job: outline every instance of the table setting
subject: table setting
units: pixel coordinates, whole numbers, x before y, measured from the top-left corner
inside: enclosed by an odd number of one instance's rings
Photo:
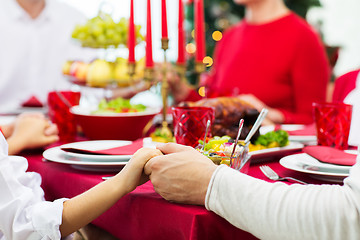
[[[161,142],[174,142],[192,147],[211,159],[216,165],[225,164],[239,172],[269,182],[283,181],[287,184],[341,184],[349,174],[351,166],[355,164],[358,151],[347,143],[351,118],[351,107],[344,104],[313,103],[314,123],[309,125],[297,124],[288,124],[261,126],[269,110],[265,108],[258,112],[251,104],[246,104],[233,97],[221,97],[193,102],[184,102],[170,107],[168,101],[167,62],[168,39],[166,17],[162,19],[161,48],[164,52],[160,80],[155,79],[151,31],[151,4],[148,0],[146,10],[147,18],[145,58],[135,61],[135,46],[143,40],[134,22],[134,6],[131,0],[131,5],[127,40],[128,60],[117,58],[113,65],[103,59],[97,59],[90,63],[82,63],[70,60],[65,63],[66,72],[72,84],[109,90],[125,87],[133,88],[141,81],[149,87],[159,83],[162,107],[152,107],[134,103],[122,97],[112,99],[105,97],[96,105],[84,107],[81,103],[81,92],[52,90],[47,96],[47,112],[49,119],[59,127],[59,141],[46,147],[43,151],[25,151],[20,154],[27,158],[29,163],[28,171],[38,172],[42,176],[45,198],[50,201],[60,198],[71,198],[112,177],[124,167],[136,151],[143,147],[155,148]],[[257,239],[253,235],[234,226],[214,213],[201,206],[178,204],[164,200],[156,191],[149,180],[121,199],[109,210],[92,222],[120,239]],[[195,7],[196,27],[194,31],[196,49],[194,66],[198,81],[205,70],[204,21],[202,1],[198,1]],[[184,80],[185,57],[182,4],[180,0],[179,15],[179,31],[177,73]],[[99,42],[87,42],[79,37],[82,30],[77,29],[76,37],[84,47],[89,47],[110,49],[119,45],[109,41],[99,46]],[[160,118],[161,126],[153,129],[160,134],[155,139],[153,133],[146,131],[154,127],[154,118]],[[96,68],[107,69],[107,76],[97,76]],[[166,14],[166,1],[162,1],[163,10]],[[86,79],[83,75],[85,69],[89,75]]]
[[[137,227],[143,229],[142,235],[143,239],[151,239],[155,237],[162,239],[169,238],[179,238],[179,231],[185,234],[185,239],[214,239],[225,236],[230,239],[241,237],[245,239],[256,239],[254,236],[233,226],[217,215],[208,211],[203,207],[170,203],[160,197],[155,191],[151,182],[147,182],[122,199],[110,210],[97,219],[93,223],[120,238],[126,238],[138,236]],[[51,200],[61,197],[72,197],[91,187],[110,178],[125,165],[135,151],[142,147],[155,147],[157,143],[152,141],[151,137],[142,137],[135,140],[97,140],[85,139],[83,135],[78,141],[63,143],[59,142],[49,147],[42,153],[23,154],[29,160],[29,171],[39,172],[43,177],[43,186],[47,199]],[[345,151],[328,146],[312,145],[306,145],[302,142],[289,143],[284,147],[277,147],[248,152],[248,144],[244,144],[245,140],[238,139],[242,131],[244,120],[242,119],[236,124],[238,128],[236,139],[230,144],[230,151],[234,150],[234,155],[230,154],[227,159],[240,160],[240,165],[229,165],[241,172],[268,182],[283,181],[288,184],[298,183],[303,184],[342,184],[343,179],[349,175],[349,171],[356,158],[356,149]],[[197,120],[197,123],[203,123],[202,131],[195,141],[200,151],[204,146],[198,143],[209,140],[211,135],[211,124],[214,114],[207,114],[201,121]],[[182,122],[181,140],[189,141],[185,137],[187,133],[185,120],[179,122],[173,119],[175,129]],[[278,176],[266,176],[262,171],[263,165],[270,167]],[[161,237],[151,230],[156,224],[163,233]],[[171,216],[177,216],[177,223],[170,221]],[[141,212],[142,219],[134,218]],[[198,219],[191,224],[187,221],[191,219]],[[265,157],[264,150],[268,154],[271,158]],[[283,149],[287,147],[292,150],[288,152]],[[241,149],[246,150],[246,155],[237,154],[244,153]],[[181,114],[181,117],[186,118],[186,114]],[[241,159],[246,160],[241,164]],[[341,161],[348,159],[346,163]]]

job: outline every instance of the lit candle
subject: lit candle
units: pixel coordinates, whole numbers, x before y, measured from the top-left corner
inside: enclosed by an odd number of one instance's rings
[[[162,18],[162,39],[168,39],[168,34],[167,23],[167,19],[166,4],[166,0],[161,0]]]
[[[135,34],[134,15],[134,0],[131,0],[130,7],[130,16],[129,20],[128,39],[128,48],[129,52],[128,61],[130,63],[135,63],[135,42],[136,42],[135,38]]]
[[[152,53],[152,42],[151,23],[151,1],[149,0],[147,0],[147,20],[146,39],[146,59],[145,66],[148,68],[152,68],[154,65]]]
[[[195,36],[196,48],[195,61],[199,63],[202,63],[205,56],[205,34],[204,13],[204,5],[203,0],[194,0],[194,4],[195,4],[194,8],[195,14],[194,19],[195,17]]]
[[[179,5],[178,30],[178,55],[177,64],[181,65],[184,64],[185,64],[185,39],[183,26],[184,18],[184,13],[183,4],[182,0],[179,0]]]

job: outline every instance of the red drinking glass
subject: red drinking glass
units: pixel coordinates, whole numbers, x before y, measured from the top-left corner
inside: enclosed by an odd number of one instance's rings
[[[214,108],[208,107],[173,107],[172,110],[174,131],[174,135],[177,143],[194,147],[198,145],[198,139],[204,139],[206,129],[207,121],[210,120],[210,127],[214,120]],[[207,137],[211,137],[211,126],[208,132]]]
[[[81,94],[80,92],[66,91],[52,91],[54,92],[49,92],[48,97],[48,114],[51,121],[57,125],[59,132],[59,137],[61,142],[71,142],[75,140],[77,132],[77,129],[73,114],[70,111],[70,107],[74,106],[79,104]]]
[[[317,133],[317,139],[318,145],[334,147],[343,150],[348,148],[348,140],[351,121],[352,111],[352,106],[347,104],[341,103],[313,103],[313,114],[316,125]]]

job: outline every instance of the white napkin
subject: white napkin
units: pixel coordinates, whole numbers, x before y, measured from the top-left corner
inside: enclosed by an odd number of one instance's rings
[[[356,85],[355,89],[350,92],[344,100],[344,103],[353,105],[352,116],[350,131],[349,137],[348,144],[354,146],[359,146],[360,144],[360,74],[358,74]]]

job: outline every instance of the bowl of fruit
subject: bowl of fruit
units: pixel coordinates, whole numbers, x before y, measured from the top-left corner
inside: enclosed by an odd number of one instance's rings
[[[152,120],[154,116],[160,112],[160,108],[153,108],[140,104],[132,104],[128,99],[118,98],[110,101],[103,100],[95,107],[85,107],[78,105],[71,108],[71,111],[75,118],[76,122],[82,130],[83,134],[88,138],[94,140],[135,140],[144,136],[143,131],[146,125]]]

